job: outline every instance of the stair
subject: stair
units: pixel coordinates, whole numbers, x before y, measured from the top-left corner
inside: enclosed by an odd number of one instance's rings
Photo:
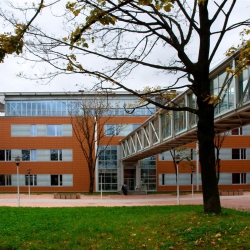
[[[128,190],[128,195],[145,195],[148,193],[145,191],[136,191],[130,190],[129,192]]]

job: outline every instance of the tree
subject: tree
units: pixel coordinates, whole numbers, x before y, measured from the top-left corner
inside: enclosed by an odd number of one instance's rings
[[[6,19],[13,24],[14,28],[14,35],[10,32],[6,32],[2,34],[0,34],[0,63],[4,63],[4,59],[7,54],[12,54],[14,53],[18,55],[22,53],[24,44],[24,36],[27,31],[31,26],[34,21],[38,15],[45,6],[44,5],[44,0],[41,0],[38,6],[33,6],[33,10],[35,10],[35,13],[31,19],[26,22],[26,24],[17,22],[12,22],[15,20],[11,18],[7,18],[7,17],[4,10],[0,9],[0,16],[4,17]]]
[[[176,183],[177,181],[177,169],[176,156],[178,155],[180,158],[180,162],[182,162],[182,166],[184,167],[189,166],[187,167],[191,167],[191,172],[193,171],[195,167],[193,163],[192,162],[193,149],[189,149],[184,146],[185,147],[180,147],[169,151],[172,159],[175,171],[176,177]]]
[[[70,107],[71,121],[73,130],[77,140],[81,148],[84,158],[86,159],[89,172],[89,193],[93,193],[94,189],[95,178],[96,164],[99,157],[108,146],[115,135],[119,134],[122,128],[122,126],[112,117],[116,114],[110,102],[112,99],[108,93],[101,92],[93,94],[89,95],[83,93],[80,99],[72,102]],[[108,125],[108,129],[105,129],[105,125],[109,124]]]
[[[243,37],[250,34],[250,30],[248,29],[244,29],[240,34],[242,38],[242,40],[240,44],[237,45],[239,46],[233,47],[235,46],[230,47],[227,52],[226,55],[230,57],[231,56],[237,52],[239,53],[239,57],[237,61],[236,69],[234,69],[228,68],[227,71],[233,73],[236,77],[240,75],[246,68],[250,66],[250,39],[246,39]]]
[[[78,74],[93,75],[97,77],[97,82],[103,88],[124,89],[142,99],[141,105],[152,103],[163,109],[178,111],[188,111],[198,116],[198,127],[197,136],[199,144],[199,157],[201,169],[204,209],[205,212],[221,213],[221,208],[218,189],[215,166],[214,137],[214,98],[211,94],[209,71],[211,63],[223,39],[227,33],[237,28],[250,25],[249,19],[230,23],[230,17],[238,1],[234,0],[223,0],[219,3],[206,0],[196,0],[192,1],[180,0],[143,0],[135,1],[129,0],[121,1],[103,0],[97,1],[93,0],[80,0],[67,3],[67,9],[72,15],[66,15],[67,21],[66,29],[70,30],[70,36],[62,38],[59,36],[46,34],[43,30],[36,27],[29,30],[29,40],[26,44],[26,51],[37,57],[39,61],[47,62],[57,70],[42,78],[52,78],[60,74]],[[170,75],[174,73],[175,79],[168,88],[146,88],[141,91],[128,87],[128,77],[141,69],[146,72],[152,69],[161,73]],[[173,102],[170,91],[185,88],[189,88],[196,97],[196,107],[181,106]],[[160,102],[155,101],[150,94],[158,95],[167,102],[171,104],[166,106]],[[99,61],[98,65],[89,63],[92,58]],[[196,48],[193,56],[191,50],[192,46]],[[107,86],[110,82],[114,86]]]
[[[215,160],[215,165],[217,176],[217,181],[219,184],[220,176],[220,170],[221,166],[220,151],[222,146],[225,139],[228,134],[227,132],[222,133],[218,133],[215,131],[214,145],[215,149],[215,153],[216,157],[215,156],[216,162]]]

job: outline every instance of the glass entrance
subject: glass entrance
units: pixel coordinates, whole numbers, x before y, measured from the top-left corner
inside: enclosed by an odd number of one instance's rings
[[[124,169],[124,184],[126,184],[128,188],[128,190],[135,190],[135,182],[136,184],[135,175],[136,177],[135,173],[136,173],[135,169]]]

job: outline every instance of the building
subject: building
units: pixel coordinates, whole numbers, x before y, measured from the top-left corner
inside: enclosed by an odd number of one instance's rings
[[[20,192],[26,192],[30,183],[32,192],[87,192],[89,188],[89,176],[87,164],[78,141],[73,131],[70,107],[83,98],[97,99],[96,93],[85,93],[81,92],[67,93],[45,93],[24,92],[20,93],[2,93],[4,100],[4,111],[0,117],[0,192],[15,192],[17,184],[17,168],[14,160],[18,155],[21,159],[19,167],[19,176]],[[124,109],[124,104],[132,104],[138,101],[137,97],[131,95],[126,92],[121,92],[114,94],[110,93],[108,99],[112,107],[112,116],[109,122],[104,124],[105,138],[99,146],[103,151],[100,155],[96,166],[94,190],[100,192],[102,182],[102,191],[115,192],[120,190],[123,183],[127,184],[130,190],[134,190],[138,187],[145,186],[151,191],[176,191],[175,171],[172,158],[169,152],[164,152],[139,161],[137,163],[121,162],[122,152],[120,141],[127,135],[147,120],[156,112],[156,108],[152,105],[129,112]],[[227,133],[220,152],[221,165],[219,185],[219,189],[250,189],[250,125],[235,128]],[[215,113],[219,115],[232,108],[236,99],[246,103],[250,102],[250,69],[245,70],[239,78],[231,81],[226,89],[224,83],[227,76],[224,72],[229,62],[227,61],[211,72],[212,89],[214,94],[224,90],[222,100]],[[189,155],[189,161],[183,161],[179,163],[180,190],[191,190],[191,181],[195,190],[201,190],[200,174],[195,142],[186,146],[185,154]],[[172,115],[178,122],[178,127],[173,128],[178,132],[184,131],[189,121],[191,127],[195,125],[195,117],[185,118],[184,112]],[[190,105],[195,105],[192,95],[189,99]],[[116,129],[122,125],[122,130]],[[165,132],[169,132],[168,127]]]
[[[219,151],[220,166],[219,181],[219,190],[232,190],[236,189],[250,190],[250,125],[246,126],[231,130],[222,135],[224,141],[223,142],[222,147]],[[200,169],[197,176],[196,167],[198,165],[197,145],[193,143],[187,145],[183,150],[177,153],[183,156],[184,160],[179,163],[179,178],[180,190],[192,190],[192,184],[193,186],[193,190],[202,190],[201,183]],[[169,151],[158,155],[157,169],[158,181],[157,191],[172,191],[176,190],[176,175],[172,157]]]
[[[31,190],[34,192],[84,192],[88,191],[89,185],[89,176],[87,164],[72,128],[70,109],[72,102],[82,100],[83,92],[77,92],[75,93],[4,93],[5,113],[1,116],[0,129],[1,138],[0,153],[0,192],[6,192],[15,191],[17,184],[17,171],[15,163],[15,159],[18,155],[21,159],[19,169],[19,183],[21,192],[26,190],[30,179]],[[98,161],[96,175],[95,190],[99,190],[98,183],[102,175],[103,191],[115,191],[119,190],[123,182],[121,175],[119,140],[138,126],[150,116],[155,113],[155,107],[151,106],[145,108],[141,108],[132,113],[127,113],[124,109],[124,103],[134,103],[138,99],[124,92],[113,95],[109,95],[109,101],[113,107],[113,111],[112,124],[111,124],[105,124],[107,142],[110,136],[115,135],[109,143],[108,146],[100,156]],[[124,170],[124,177],[127,182],[134,186],[134,171],[128,168]],[[124,128],[120,131],[114,130],[110,131],[109,128],[112,125],[114,128],[114,124],[123,124]],[[84,93],[84,98],[97,98],[95,93]],[[156,186],[156,181],[155,164],[154,167],[154,191]],[[99,145],[103,147],[107,145]]]

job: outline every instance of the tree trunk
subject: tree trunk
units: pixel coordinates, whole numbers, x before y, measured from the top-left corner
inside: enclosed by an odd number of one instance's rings
[[[214,138],[214,111],[213,104],[208,104],[208,102],[201,98],[198,102],[199,108],[198,116],[199,116],[198,126],[198,130],[197,134],[199,143],[199,156],[201,168],[202,185],[203,193],[204,212],[209,213],[213,212],[214,213],[221,213],[221,207],[219,194],[218,189],[218,185],[216,176],[215,161]]]
[[[95,173],[95,168],[94,170],[92,165],[90,166],[89,167],[89,182],[90,180],[89,187],[89,193],[92,194],[94,190]]]

